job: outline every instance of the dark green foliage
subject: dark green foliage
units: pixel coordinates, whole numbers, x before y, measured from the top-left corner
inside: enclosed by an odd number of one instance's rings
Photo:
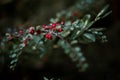
[[[39,25],[33,28],[32,34],[29,30],[31,28],[24,30],[24,32],[22,35],[18,32],[11,34],[7,33],[6,35],[8,38],[7,37],[7,42],[11,42],[10,46],[8,48],[9,52],[8,54],[11,59],[10,66],[11,70],[12,68],[13,70],[19,61],[19,59],[22,54],[22,52],[31,53],[39,53],[40,58],[42,58],[51,51],[54,46],[57,46],[54,48],[63,48],[65,54],[69,56],[70,57],[72,61],[76,63],[76,67],[80,70],[78,71],[85,71],[88,67],[87,59],[86,58],[82,52],[80,46],[80,44],[87,44],[92,43],[98,41],[103,42],[107,42],[106,35],[103,34],[104,28],[91,28],[97,21],[105,17],[111,13],[111,11],[108,11],[108,9],[109,5],[107,5],[93,18],[94,17],[90,14],[85,14],[83,18],[81,18],[77,15],[73,15],[73,10],[77,8],[78,11],[81,7],[76,4],[76,5],[65,11],[63,11],[57,14],[56,18],[54,18],[50,19],[51,23],[47,25],[50,26],[52,25],[50,24],[57,23],[55,24],[59,23],[60,24],[56,26],[57,29],[61,28],[64,30],[60,32],[59,31],[48,29],[50,30],[48,30]],[[37,33],[37,32],[38,28],[42,33],[40,34]],[[65,22],[64,26],[63,24],[62,26],[61,22]],[[47,34],[50,33],[47,37],[46,39],[46,34]],[[49,79],[45,78],[43,79],[47,80]],[[11,47],[13,48],[9,50],[10,47]],[[0,51],[5,51],[1,49]],[[3,42],[0,44],[4,44]],[[30,38],[30,40],[27,39]],[[5,48],[6,50],[7,48],[7,47]],[[35,30],[36,32],[34,32]],[[79,12],[78,13],[79,15]]]

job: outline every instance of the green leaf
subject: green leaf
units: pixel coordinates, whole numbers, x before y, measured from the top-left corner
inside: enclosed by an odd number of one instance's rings
[[[87,31],[103,31],[107,28],[92,28]]]
[[[14,53],[10,55],[11,58],[15,58],[17,55]]]
[[[97,17],[99,17],[105,13],[109,7],[109,5],[107,5],[98,13]]]
[[[39,42],[40,38],[41,37],[35,36],[33,36],[34,41],[37,43]]]
[[[90,21],[91,16],[92,15],[89,14],[85,15],[83,19],[84,23],[84,27],[83,25],[82,29],[86,28],[88,24]]]
[[[44,77],[44,80],[50,80],[48,78]]]
[[[94,34],[86,33],[84,34],[83,35],[83,39],[88,42],[95,42],[96,40],[96,39]]]

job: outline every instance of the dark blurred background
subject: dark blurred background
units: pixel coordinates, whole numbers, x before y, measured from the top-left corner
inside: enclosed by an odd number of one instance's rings
[[[8,79],[15,80],[43,80],[44,75],[45,76],[49,78],[50,78],[54,77],[55,79],[59,78],[62,80],[120,80],[120,43],[120,39],[119,35],[120,31],[120,13],[119,9],[120,1],[118,0],[80,0],[82,1],[91,2],[91,6],[90,4],[87,9],[83,10],[86,11],[91,11],[91,9],[95,10],[96,12],[100,9],[106,4],[110,4],[110,8],[113,10],[112,14],[105,18],[97,22],[94,26],[103,27],[107,28],[106,32],[105,33],[108,37],[108,42],[106,43],[94,43],[87,45],[82,45],[82,49],[85,56],[90,66],[89,67],[85,72],[78,72],[77,68],[76,68],[74,63],[70,60],[68,56],[64,54],[63,53],[61,57],[61,50],[54,50],[54,52],[52,53],[57,53],[59,54],[52,54],[48,56],[44,59],[42,60],[30,58],[26,60],[26,59],[21,60],[21,61],[15,70],[16,71],[11,71],[8,66],[9,62],[7,62],[6,57],[6,56],[0,54],[0,80],[10,80]],[[12,32],[16,31],[17,28],[22,28],[22,27],[26,28],[32,25],[40,25],[49,23],[49,19],[53,17],[55,17],[56,13],[62,11],[60,10],[65,10],[75,4],[78,0],[0,0],[0,36],[5,36],[3,35],[7,32]],[[84,11],[82,10],[81,14]],[[90,7],[93,6],[92,8]]]

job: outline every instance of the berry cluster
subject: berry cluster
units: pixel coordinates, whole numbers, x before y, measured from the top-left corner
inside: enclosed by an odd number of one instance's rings
[[[49,25],[43,25],[43,26],[38,28],[31,26],[28,30],[27,32],[23,31],[24,30],[20,30],[16,33],[18,34],[9,34],[8,39],[11,40],[15,38],[23,38],[26,34],[37,35],[35,34],[39,35],[43,33],[45,33],[42,35],[44,35],[46,39],[50,40],[54,38],[53,37],[54,33],[59,33],[63,31],[63,27],[65,23],[63,22],[60,23],[56,22],[57,23],[52,23]],[[23,44],[26,45],[29,43],[27,42],[31,40],[31,37],[27,37],[27,38],[23,40]]]
[[[29,33],[33,35],[34,35],[36,31],[37,34],[41,34],[43,32],[39,29],[35,30],[35,27],[30,27],[29,29]]]
[[[62,32],[63,30],[63,28],[61,27],[63,27],[65,23],[63,22],[59,23],[55,22],[57,23],[53,23],[49,25],[44,25],[42,26],[42,30],[40,29],[35,30],[35,28],[34,27],[30,27],[29,29],[29,33],[33,35],[34,35],[35,31],[37,34],[40,34],[44,32],[46,32],[45,37],[46,38],[50,40],[52,39],[52,33],[55,32]],[[43,30],[44,30],[44,31],[43,32]]]
[[[28,33],[32,35],[39,34],[37,35],[44,33],[45,33],[45,38],[49,40],[53,39],[53,33],[59,33],[63,31],[63,27],[65,23],[63,22],[60,23],[56,22],[57,23],[52,23],[49,25],[44,25],[40,28],[35,29],[35,27],[33,27],[33,26],[28,29]],[[24,46],[25,45],[27,45],[29,40],[31,40],[31,38],[29,37],[27,38],[23,41]],[[19,35],[24,35],[24,31],[22,30],[20,30],[18,31]]]

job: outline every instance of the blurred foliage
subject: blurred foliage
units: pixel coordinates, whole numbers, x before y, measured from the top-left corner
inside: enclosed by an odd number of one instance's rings
[[[105,4],[105,0],[98,0],[100,1],[94,0],[80,0],[80,4],[79,4],[74,8],[66,9],[74,3],[77,1],[63,0],[58,1],[54,0],[50,1],[46,0],[29,0],[31,1],[25,0],[17,0],[19,1],[13,0],[3,0],[0,4],[2,7],[0,16],[1,16],[0,22],[1,30],[1,35],[3,35],[6,31],[11,33],[16,32],[17,28],[23,29],[32,25],[36,26],[40,24],[47,24],[49,23],[48,19],[51,17],[55,17],[56,12],[57,12],[64,9],[64,11],[61,12],[56,15],[58,18],[62,12],[63,16],[60,20],[61,21],[65,21],[66,25],[70,26],[72,26],[72,28],[68,28],[70,29],[70,33],[69,34],[69,30],[65,33],[63,34],[67,34],[70,36],[70,40],[72,37],[77,35],[70,35],[71,32],[72,34],[76,33],[75,34],[79,33],[79,30],[77,33],[78,27],[75,26],[80,26],[81,22],[82,24],[91,14],[90,21],[93,21],[97,14]],[[114,52],[109,52],[109,47],[112,51],[113,48],[110,47],[111,45],[115,47],[115,45],[111,42],[115,41],[117,46],[118,45],[116,40],[113,40],[112,37],[108,36],[109,40],[107,44],[102,44],[98,43],[94,44],[93,42],[98,41],[103,42],[101,41],[106,41],[106,36],[101,36],[104,34],[99,30],[104,30],[106,29],[102,28],[97,29],[96,27],[105,27],[109,25],[110,24],[109,22],[105,22],[103,18],[102,20],[96,22],[91,26],[94,27],[90,29],[82,36],[79,39],[80,45],[79,43],[77,48],[75,47],[77,42],[77,41],[73,39],[70,43],[70,44],[74,44],[75,46],[71,46],[75,48],[74,49],[79,50],[78,48],[79,47],[83,47],[80,50],[85,57],[86,58],[88,63],[89,63],[89,67],[88,72],[90,68],[91,69],[89,73],[93,73],[89,75],[85,74],[87,73],[84,74],[88,76],[88,78],[93,79],[98,76],[99,77],[101,77],[98,79],[103,79],[103,78],[102,74],[107,76],[111,76],[113,74],[109,72],[108,66],[113,64],[117,66],[117,62],[116,63],[116,64],[111,60],[115,59],[112,54],[113,53],[117,53],[115,48]],[[58,45],[54,45],[55,48],[51,49],[50,47],[49,51],[50,52],[45,54],[47,54],[44,58],[40,59],[40,56],[38,51],[34,51],[34,53],[33,54],[32,49],[34,47],[27,47],[23,50],[23,54],[20,56],[19,60],[18,65],[15,70],[20,69],[22,70],[17,72],[21,72],[22,77],[24,76],[26,80],[30,79],[28,75],[26,75],[26,71],[29,70],[34,69],[41,70],[37,73],[41,75],[38,76],[42,76],[41,80],[45,74],[50,74],[48,73],[43,73],[42,75],[42,71],[47,65],[48,72],[53,72],[54,75],[48,75],[53,77],[57,74],[61,74],[57,73],[54,74],[54,70],[58,71],[64,70],[64,72],[60,72],[69,76],[64,76],[64,80],[72,80],[76,78],[74,77],[73,79],[73,74],[77,76],[79,74],[81,78],[79,79],[82,79],[82,75],[85,73],[79,73],[74,74],[76,70],[75,71],[73,67],[72,66],[76,65],[76,63],[72,63],[71,60],[65,55],[61,53],[63,53],[64,45],[62,50]],[[4,46],[10,48],[0,52],[1,58],[0,57],[1,63],[1,71],[5,69],[6,65],[8,69],[8,64],[9,64],[11,60],[8,56],[8,51],[12,50],[12,47],[8,46]],[[114,35],[111,33],[113,30],[117,33],[115,28],[114,30],[114,27],[110,33],[109,31],[107,35]],[[58,20],[54,18],[53,18],[49,20],[51,21],[51,23]],[[37,76],[34,73],[34,75],[28,71],[28,73],[32,76]],[[51,45],[51,41],[47,43],[47,46]],[[9,11],[8,7],[13,6],[11,5],[15,5],[12,7]],[[7,41],[1,37],[2,41],[3,42]],[[7,43],[4,45],[11,44],[9,45],[14,44],[10,42],[11,43]],[[67,35],[61,35],[64,36],[67,40]],[[57,70],[53,68],[57,68],[56,67],[60,69],[62,70]],[[104,22],[97,25],[96,24],[96,23],[100,23],[98,22]],[[103,72],[107,71],[107,69],[109,74]],[[71,30],[77,30],[73,33],[72,33],[73,31]],[[4,7],[6,6],[9,5],[6,9]],[[94,75],[98,75],[96,76],[93,78],[93,74]],[[71,57],[72,53],[68,56]],[[56,43],[56,40],[52,42]],[[16,55],[12,55],[13,58]],[[98,71],[98,74],[96,74],[96,71]],[[85,18],[84,20],[79,20],[82,19]],[[57,47],[59,48],[57,50],[56,46]],[[73,24],[71,25],[71,21]],[[19,44],[17,43],[15,42],[15,44]],[[116,59],[116,61],[120,60]],[[61,78],[63,75],[59,77]],[[70,75],[72,76],[70,79]],[[64,14],[68,13],[67,15]],[[37,39],[36,37],[33,38]],[[3,49],[4,47],[0,48]],[[53,69],[50,71],[48,70]],[[85,15],[88,14],[90,14],[89,15]],[[100,38],[103,37],[102,39]],[[34,44],[33,42],[32,45]],[[87,43],[88,45],[85,44]],[[5,44],[0,44],[3,45]],[[65,45],[67,44],[62,44]],[[115,39],[115,35],[114,38]]]

